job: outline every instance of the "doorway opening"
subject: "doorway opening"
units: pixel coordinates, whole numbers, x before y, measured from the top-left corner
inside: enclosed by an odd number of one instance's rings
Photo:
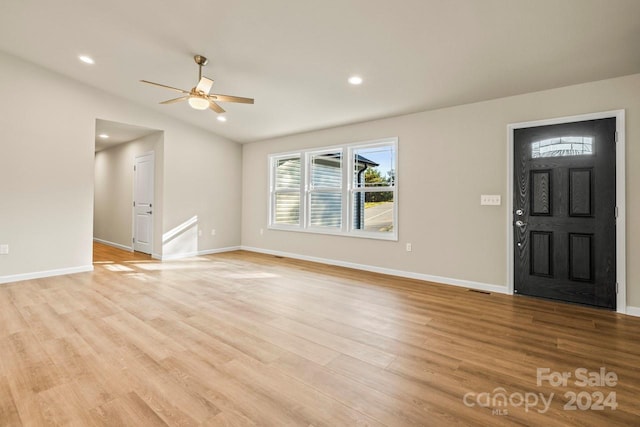
[[[130,252],[137,251],[157,258],[161,257],[163,162],[164,131],[100,119],[96,119],[94,178],[94,242]]]
[[[626,313],[625,246],[625,160],[624,110],[547,120],[512,124],[508,126],[508,227],[507,231],[508,275],[509,292],[613,309],[622,313]]]

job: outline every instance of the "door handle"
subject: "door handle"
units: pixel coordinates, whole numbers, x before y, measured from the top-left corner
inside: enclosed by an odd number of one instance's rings
[[[149,214],[152,214],[152,211],[148,211],[145,213]]]
[[[516,226],[522,228],[526,226],[528,224],[520,220],[517,220],[515,223]]]

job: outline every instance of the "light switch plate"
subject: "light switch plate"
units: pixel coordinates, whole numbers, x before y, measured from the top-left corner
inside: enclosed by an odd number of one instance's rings
[[[497,206],[501,205],[501,196],[499,195],[481,195],[480,205],[492,205]]]
[[[1,245],[0,246],[0,255],[5,255],[9,254],[9,245],[7,244],[3,244]]]

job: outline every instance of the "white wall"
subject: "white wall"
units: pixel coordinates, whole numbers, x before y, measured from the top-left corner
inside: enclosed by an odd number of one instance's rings
[[[353,263],[420,274],[505,287],[507,282],[506,247],[507,212],[505,206],[479,206],[480,194],[498,194],[507,199],[507,124],[626,108],[627,164],[627,305],[640,306],[640,264],[631,261],[640,257],[640,215],[631,215],[640,210],[640,151],[636,142],[640,135],[640,74],[630,76],[404,116],[308,133],[243,145],[243,197],[242,242],[243,246]],[[268,154],[306,148],[377,139],[390,136],[399,136],[398,176],[399,188],[399,242],[394,242],[271,230],[267,230],[268,212]],[[412,252],[405,252],[406,242],[412,242]]]
[[[133,214],[132,216],[133,185],[134,173],[133,168],[135,157],[153,151],[155,160],[154,179],[154,228],[153,253],[158,255],[162,253],[163,184],[164,172],[163,147],[163,132],[156,132],[139,139],[118,145],[108,149],[97,152],[95,156],[94,185],[94,219],[93,238],[130,249],[132,245]]]
[[[170,258],[180,254],[214,252],[215,249],[237,247],[240,243],[241,204],[242,178],[241,145],[224,143],[203,139],[195,139],[186,142],[165,132],[165,176],[172,179],[165,179],[165,191],[164,204],[172,208],[165,210],[164,223],[165,241],[162,258]],[[197,217],[197,227],[191,227],[169,241],[166,235],[168,231],[181,226],[194,217]],[[167,145],[166,141],[169,136],[174,138],[175,143]],[[215,230],[215,236],[210,233]]]
[[[96,118],[164,130],[164,202],[162,230],[164,234],[188,217],[197,216],[202,223],[217,227],[217,235],[204,237],[195,242],[200,251],[239,245],[240,239],[241,148],[238,144],[146,108],[82,84],[6,54],[0,53],[0,185],[0,244],[10,244],[10,254],[0,256],[0,282],[23,278],[52,270],[91,268],[93,228],[94,134]],[[211,186],[223,182],[226,187],[222,190]],[[165,253],[175,255],[175,251],[162,249]]]

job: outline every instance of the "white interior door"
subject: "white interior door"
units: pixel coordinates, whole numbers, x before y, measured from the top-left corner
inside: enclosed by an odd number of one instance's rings
[[[153,242],[153,217],[154,173],[154,156],[153,152],[135,158],[134,167],[134,204],[133,244],[134,250],[148,254],[152,254]]]

